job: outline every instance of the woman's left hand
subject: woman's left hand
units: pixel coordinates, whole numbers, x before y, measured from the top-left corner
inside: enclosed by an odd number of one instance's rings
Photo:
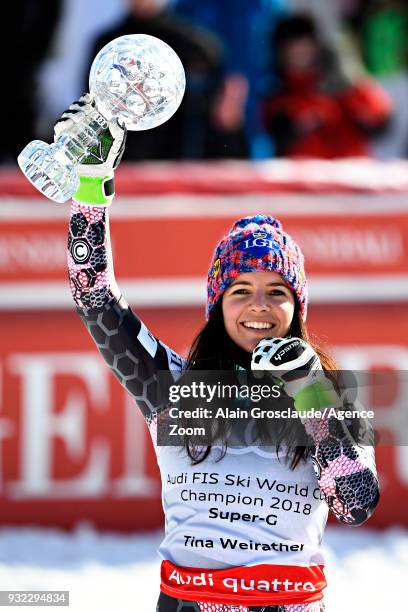
[[[256,371],[264,371],[283,382],[285,392],[295,400],[295,406],[298,411],[323,408],[329,405],[337,405],[338,397],[334,390],[331,382],[325,377],[319,357],[311,346],[304,339],[293,338],[265,338],[260,341],[254,350],[252,355],[251,370]]]

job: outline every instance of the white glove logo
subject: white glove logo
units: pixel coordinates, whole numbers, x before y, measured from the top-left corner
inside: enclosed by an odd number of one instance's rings
[[[320,361],[312,347],[306,342],[299,338],[263,338],[253,351],[251,366],[252,370],[262,370],[277,371],[282,370],[287,371],[291,371],[299,369],[304,371],[307,370],[321,369]]]

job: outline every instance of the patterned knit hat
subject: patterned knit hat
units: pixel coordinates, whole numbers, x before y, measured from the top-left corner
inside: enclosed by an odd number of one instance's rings
[[[256,215],[242,218],[235,222],[228,234],[222,238],[215,250],[208,273],[207,288],[208,299],[206,312],[207,320],[212,309],[224,292],[238,275],[242,273],[260,271],[269,271],[278,273],[293,290],[297,296],[303,320],[306,321],[308,292],[304,268],[304,258],[301,250],[291,237],[283,231],[280,221],[270,216]]]

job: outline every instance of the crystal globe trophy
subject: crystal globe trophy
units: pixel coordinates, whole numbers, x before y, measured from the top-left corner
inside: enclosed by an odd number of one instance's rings
[[[33,185],[47,197],[55,202],[62,203],[69,199],[78,189],[80,181],[75,168],[86,157],[93,146],[97,144],[99,134],[106,129],[110,120],[116,118],[125,124],[128,129],[137,131],[151,129],[164,123],[175,113],[181,102],[185,88],[185,73],[180,59],[171,47],[156,37],[142,34],[121,36],[107,44],[96,56],[91,67],[89,82],[91,93],[95,101],[95,110],[84,122],[80,122],[66,133],[62,133],[54,143],[50,145],[39,140],[31,141],[18,156],[18,163],[23,173]]]

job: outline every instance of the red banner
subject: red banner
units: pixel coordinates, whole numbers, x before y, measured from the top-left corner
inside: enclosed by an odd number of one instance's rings
[[[348,216],[347,211],[328,217],[321,214],[317,216],[281,216],[285,229],[303,246],[309,274],[346,274],[350,275],[389,274],[408,274],[408,216],[400,213],[386,216],[373,213],[370,217],[355,214]],[[115,256],[115,266],[118,278],[126,279],[164,277],[205,277],[214,245],[236,220],[236,213],[220,218],[197,217],[185,219],[168,218],[163,220],[140,219],[131,215],[116,217],[113,212],[111,226]],[[66,237],[68,214],[66,210],[66,219],[56,219],[50,217],[36,222],[28,221],[3,220],[0,231],[0,282],[45,280],[50,281],[61,281],[66,271]]]
[[[0,519],[2,523],[37,523],[70,526],[80,519],[90,519],[103,528],[117,529],[148,528],[161,525],[160,487],[156,461],[147,429],[133,401],[122,389],[94,348],[86,330],[75,313],[43,311],[28,313],[2,313],[0,326],[1,342],[2,391],[0,419],[1,475]],[[310,312],[310,328],[330,345],[344,368],[353,367],[366,370],[384,368],[397,370],[408,369],[408,322],[405,305],[394,304],[365,306],[348,304],[341,306],[315,306]],[[407,524],[406,510],[397,500],[408,494],[408,447],[380,446],[376,453],[382,488],[382,502],[369,524],[381,526],[397,522]],[[203,321],[202,308],[143,310],[139,312],[145,322],[158,337],[179,352],[185,352]],[[389,405],[382,406],[382,411],[392,410],[397,398],[388,398]],[[384,428],[379,436],[388,436],[391,445],[396,442]]]
[[[369,164],[360,173],[351,166],[329,165],[319,167],[315,163],[275,166],[224,165],[203,167],[139,166],[119,173],[117,199],[111,217],[116,276],[124,294],[154,334],[177,351],[185,353],[203,322],[206,271],[215,243],[238,217],[258,212],[277,216],[305,251],[312,303],[308,321],[310,329],[327,343],[344,368],[364,370],[379,369],[408,370],[408,226],[406,165],[394,164],[368,179]],[[103,528],[127,530],[159,526],[162,521],[159,479],[155,456],[141,415],[98,355],[86,331],[75,314],[66,279],[66,239],[68,208],[42,200],[19,174],[2,171],[2,199],[0,211],[0,335],[0,522],[69,525],[86,518]],[[368,525],[408,524],[405,507],[398,501],[408,494],[408,449],[387,428],[387,411],[395,410],[396,398],[388,397],[379,407],[383,415],[380,437],[390,443],[377,449],[377,461],[382,487],[382,502]]]
[[[237,567],[224,570],[204,570],[188,567],[177,567],[169,561],[163,561],[161,567],[161,591],[173,597],[190,601],[204,601],[243,605],[249,606],[311,603],[322,599],[322,591],[327,585],[322,565],[309,566],[271,565],[264,564],[246,567]]]

